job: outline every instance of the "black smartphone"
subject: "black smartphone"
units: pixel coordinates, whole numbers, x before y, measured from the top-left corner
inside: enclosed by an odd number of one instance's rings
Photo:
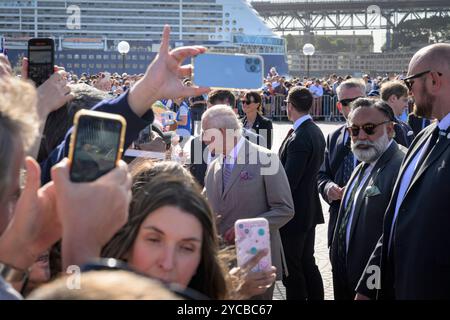
[[[33,38],[28,41],[28,78],[32,80],[35,84],[37,88],[39,86],[43,83],[53,74],[54,70],[54,40],[50,38]]]
[[[87,110],[80,110],[75,114],[74,123],[74,132],[72,133],[69,152],[70,168],[70,179],[74,182],[88,182],[93,181],[116,167],[122,155],[125,135],[126,121],[122,116],[102,112]]]

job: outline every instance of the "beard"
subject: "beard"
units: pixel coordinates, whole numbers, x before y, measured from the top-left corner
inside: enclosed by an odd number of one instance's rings
[[[366,163],[371,163],[377,160],[385,151],[388,147],[390,140],[387,133],[386,129],[384,129],[384,134],[377,140],[373,142],[369,141],[356,141],[355,143],[351,142],[351,149],[355,157],[360,161]],[[358,147],[362,145],[369,147],[366,149],[362,149]]]
[[[413,111],[414,115],[418,117],[422,117],[427,119],[431,119],[432,117],[433,105],[435,101],[435,97],[431,96],[425,86],[423,86],[422,96],[421,98],[422,102],[418,103],[419,102],[415,101]]]

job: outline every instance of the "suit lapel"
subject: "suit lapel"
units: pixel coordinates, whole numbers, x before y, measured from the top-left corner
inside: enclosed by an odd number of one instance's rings
[[[346,146],[344,145],[345,127],[342,127],[339,135],[337,139],[336,140],[336,146],[335,151],[332,155],[332,157],[330,160],[331,163],[335,163],[339,165],[341,165],[348,151]],[[338,170],[338,166],[335,170],[336,171]],[[338,158],[341,161],[337,161]]]
[[[445,137],[440,137],[440,139],[444,139],[444,141],[439,141],[433,148],[426,158],[416,174],[414,176],[405,194],[405,199],[406,197],[413,186],[422,175],[440,156],[447,148],[450,144],[450,140]]]
[[[365,191],[367,187],[371,182],[376,180],[380,172],[390,160],[398,149],[398,144],[393,140],[391,145],[381,157],[377,162],[363,186],[363,187],[355,205],[354,215],[352,220],[352,224],[350,229],[350,233],[349,242],[351,243],[352,238],[357,223],[360,215],[360,210],[363,203]]]
[[[216,199],[220,199],[223,192],[223,186],[222,188],[223,182],[223,166],[220,161],[222,161],[224,157],[220,156],[219,157],[219,158],[214,161],[214,177],[215,185],[214,183],[215,197]]]
[[[333,232],[333,239],[337,236],[336,233],[338,230],[342,222],[343,216],[345,213],[345,203],[350,191],[349,189],[350,187],[353,183],[363,164],[361,163],[354,169],[345,187],[345,191],[344,191],[338,214],[337,220],[335,226],[335,228]]]
[[[248,165],[249,154],[250,150],[250,143],[246,140],[245,140],[239,151],[238,156],[237,162],[235,164],[231,173],[231,175],[222,195],[222,200],[230,190],[232,186],[240,176],[240,172]],[[223,164],[222,166],[221,165],[223,171]],[[222,182],[221,185],[219,186],[222,186]]]

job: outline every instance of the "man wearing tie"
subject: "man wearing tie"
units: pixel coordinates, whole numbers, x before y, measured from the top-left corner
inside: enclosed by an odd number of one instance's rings
[[[450,44],[441,43],[428,46],[418,51],[413,57],[409,66],[408,75],[404,80],[415,99],[414,113],[418,116],[429,118],[436,118],[437,122],[432,124],[420,132],[410,147],[401,166],[389,205],[386,211],[382,235],[371,257],[357,288],[357,299],[369,298],[388,299],[450,299],[450,165]],[[367,290],[374,285],[378,290],[376,295]]]
[[[344,187],[347,183],[357,163],[350,148],[350,137],[346,129],[346,125],[343,125],[327,136],[324,159],[318,175],[318,185],[319,191],[325,201],[330,205],[329,210],[328,239],[328,245],[330,247],[338,213],[344,191]],[[346,120],[350,111],[350,103],[360,97],[365,97],[365,83],[360,79],[352,78],[341,83],[337,88],[337,93],[338,101],[337,106]]]
[[[294,216],[294,206],[288,180],[279,159],[277,154],[265,148],[259,146],[249,141],[243,136],[242,125],[231,108],[223,105],[217,105],[207,110],[202,117],[202,138],[208,148],[221,155],[211,163],[206,174],[204,192],[213,210],[219,216],[217,224],[219,233],[228,245],[234,244],[235,237],[234,230],[234,224],[236,220],[250,218],[266,218],[269,223],[271,246],[272,264],[276,267],[277,279],[282,279],[283,272],[287,272],[282,243],[280,237],[279,229],[289,221]],[[260,299],[271,299],[274,288],[273,284],[263,295],[256,297]]]
[[[352,103],[352,109],[348,119],[348,130],[351,135],[351,149],[356,158],[361,162],[355,169],[346,187],[339,213],[330,252],[330,257],[332,265],[334,296],[335,300],[353,300],[356,294],[355,289],[372,251],[381,235],[384,215],[384,210],[388,205],[394,184],[402,161],[407,149],[393,141],[394,129],[393,114],[389,111],[390,106],[380,100],[361,98]]]
[[[288,118],[294,123],[292,128],[283,142],[279,152],[281,162],[286,172],[294,201],[295,217],[283,227],[280,231],[285,252],[289,275],[284,277],[283,282],[286,288],[286,297],[289,301],[293,299],[304,300],[323,300],[324,296],[323,282],[314,257],[315,229],[317,224],[324,223],[323,215],[317,185],[317,174],[323,161],[325,146],[325,139],[320,129],[313,121],[309,114],[313,101],[312,95],[308,89],[303,87],[293,87],[287,97],[287,110]]]

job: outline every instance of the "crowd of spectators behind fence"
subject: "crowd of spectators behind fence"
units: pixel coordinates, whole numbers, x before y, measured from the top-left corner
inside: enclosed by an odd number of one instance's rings
[[[260,90],[236,92],[197,87],[190,81],[191,67],[181,65],[187,58],[206,52],[202,47],[169,48],[170,27],[165,26],[159,54],[144,73],[131,75],[106,72],[76,75],[55,66],[55,73],[37,89],[27,78],[28,61],[24,58],[21,75],[13,75],[8,59],[0,54],[0,299],[20,299],[28,295],[33,299],[114,299],[119,298],[154,299],[243,299],[258,298],[271,299],[276,279],[283,279],[289,299],[323,299],[323,284],[314,259],[315,225],[324,222],[319,196],[317,175],[327,169],[327,161],[340,159],[339,169],[349,177],[370,162],[352,155],[361,136],[364,141],[361,153],[381,141],[383,154],[390,145],[397,149],[397,141],[410,148],[406,157],[420,146],[420,155],[432,152],[425,162],[409,162],[424,170],[435,170],[436,174],[421,176],[428,182],[422,186],[413,179],[412,187],[427,195],[424,199],[402,198],[412,216],[448,212],[448,143],[449,45],[429,46],[418,53],[426,58],[412,60],[409,80],[402,81],[404,74],[382,77],[363,75],[360,79],[334,74],[324,77],[282,77],[272,67]],[[127,162],[120,160],[116,168],[92,182],[76,183],[70,181],[68,151],[74,113],[83,108],[118,114],[126,119],[125,149],[133,145],[150,126],[166,145],[184,145],[193,136],[190,149],[198,147],[204,156],[197,171],[172,161],[159,162],[138,158]],[[233,246],[236,237],[233,225],[238,218],[265,217],[269,222],[272,250],[253,251],[254,257],[242,266],[237,266]],[[434,267],[434,259],[400,286],[399,297],[449,298],[448,287],[440,288],[429,270],[441,272],[440,276],[449,278],[448,268]],[[441,241],[435,241],[433,232],[423,234],[427,245],[438,245],[448,267],[448,214],[434,219]],[[278,153],[272,150],[272,120],[283,119],[284,114],[293,124]],[[408,100],[410,93],[416,100],[415,110],[422,111],[417,139],[413,140],[415,132],[400,120],[403,111],[409,113]],[[330,120],[341,113],[348,122],[330,135],[326,142],[314,119]],[[81,291],[71,291],[66,281],[59,279],[72,266],[80,266],[84,272]],[[161,105],[176,114],[175,126],[158,123],[155,105]],[[407,252],[412,258],[404,260],[396,256],[396,267],[411,268],[407,262],[416,260],[415,253],[433,251],[427,247]],[[262,271],[252,270],[264,256],[271,254],[273,265]],[[329,185],[319,192],[328,201],[341,199],[332,197],[335,184]],[[349,212],[348,207],[335,238],[342,240]],[[348,154],[331,157],[331,141]],[[431,186],[436,182],[440,200],[425,201],[434,196]],[[421,224],[400,229],[412,228],[417,232],[426,231]],[[339,110],[329,104],[325,97],[332,97]],[[343,254],[343,246],[334,245],[338,256]],[[375,298],[370,294],[359,291],[360,297]],[[356,293],[353,287],[348,289],[351,300]],[[164,131],[177,132],[167,139]],[[415,290],[409,291],[409,281],[414,282]],[[352,191],[349,195],[352,203],[357,194]],[[373,197],[382,192],[372,187]],[[210,136],[210,131],[220,132],[221,136]],[[433,66],[427,72],[421,63]],[[387,240],[381,244],[386,255]],[[239,163],[254,158],[256,163]],[[380,129],[383,124],[387,128],[382,136]],[[389,287],[392,279],[382,278]],[[267,169],[274,169],[268,175],[261,172]],[[308,269],[314,269],[314,282]],[[104,269],[122,271],[101,273]],[[422,210],[413,210],[424,205],[430,206]],[[345,183],[337,189],[343,194]],[[384,206],[377,213],[384,214]],[[418,280],[423,275],[428,281]]]

